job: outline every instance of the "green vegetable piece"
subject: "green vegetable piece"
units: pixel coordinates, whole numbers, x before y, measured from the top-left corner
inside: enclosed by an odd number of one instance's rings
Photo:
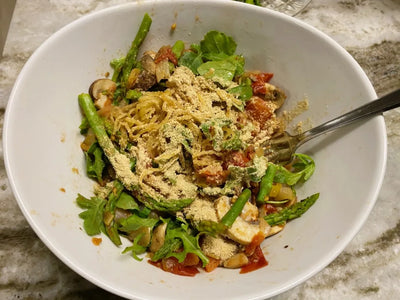
[[[177,212],[191,204],[191,203],[195,200],[190,198],[178,199],[170,200],[162,199],[156,200],[149,196],[145,195],[141,195],[137,194],[137,199],[141,202],[148,208],[152,210],[156,210],[162,212]]]
[[[114,222],[109,226],[105,226],[105,231],[110,240],[117,246],[120,246],[122,243],[119,235],[118,228],[118,224]]]
[[[204,37],[204,38],[200,43],[201,50],[206,57],[207,55],[209,60],[214,60],[218,57],[222,59],[232,55],[235,53],[237,45],[233,38],[221,32],[217,31],[209,31]],[[214,55],[214,57],[210,57],[210,55]]]
[[[133,101],[137,101],[142,95],[142,93],[140,91],[136,90],[128,90],[126,94],[126,99],[130,100],[131,102]]]
[[[143,42],[149,31],[151,26],[152,20],[150,16],[146,13],[143,18],[137,33],[126,56],[124,63],[122,67],[122,77],[121,82],[123,87],[128,80],[130,73],[133,68],[137,63],[137,57],[139,50],[139,48]]]
[[[135,237],[135,238],[133,241],[133,242],[132,246],[126,247],[123,251],[122,253],[124,254],[128,252],[131,252],[132,257],[135,259],[139,261],[142,261],[143,259],[137,256],[146,252],[146,247],[138,244],[144,234],[145,233],[142,233]]]
[[[296,203],[292,206],[285,208],[278,212],[270,214],[264,217],[264,218],[270,226],[273,226],[283,224],[287,221],[300,217],[303,214],[314,204],[319,197],[319,193],[316,193],[305,199],[301,201]]]
[[[79,127],[80,131],[81,134],[85,134],[87,133],[89,128],[90,128],[90,125],[87,119],[88,118],[83,117],[82,120],[82,121]]]
[[[116,203],[116,207],[127,210],[137,210],[139,209],[139,205],[138,204],[132,196],[127,193],[123,192],[122,192]]]
[[[94,133],[101,148],[113,167],[116,173],[117,177],[128,190],[133,190],[137,185],[137,178],[135,174],[131,171],[130,159],[124,155],[118,152],[111,140],[107,134],[103,121],[97,113],[96,109],[91,98],[89,94],[82,93],[78,97],[79,104],[83,111]]]
[[[116,82],[117,82],[123,66],[125,61],[125,57],[122,58],[114,59],[110,62],[110,64],[114,71],[112,78],[113,81]]]
[[[199,232],[202,233],[206,233],[213,236],[224,233],[228,228],[227,226],[219,222],[216,222],[208,220],[203,220],[199,222],[196,227]]]
[[[133,214],[126,219],[122,219],[120,223],[121,227],[118,229],[121,231],[130,233],[129,232],[137,230],[142,227],[148,227],[152,228],[159,222],[159,218],[143,218],[135,214]]]
[[[259,192],[257,196],[256,200],[258,204],[262,204],[265,203],[265,199],[269,194],[271,190],[277,167],[273,164],[269,164],[266,173],[262,178],[260,183]]]
[[[165,241],[163,245],[160,249],[155,252],[152,258],[152,261],[157,261],[165,257],[168,257],[169,254],[175,252],[182,247],[182,242],[180,239],[176,238],[172,238],[165,240]]]
[[[230,228],[235,221],[242,211],[246,203],[250,198],[251,197],[251,193],[250,189],[244,189],[242,193],[240,194],[238,198],[233,204],[229,210],[223,217],[221,220],[222,224]]]
[[[178,60],[181,57],[185,48],[184,42],[181,40],[177,40],[172,47],[172,52],[176,57]]]
[[[185,229],[183,225],[182,227],[171,229],[170,228],[167,232],[168,237],[173,239],[177,238],[181,240],[184,249],[180,252],[171,252],[165,257],[170,257],[172,256],[177,258],[180,263],[183,262],[189,252],[190,253],[196,254],[202,262],[203,267],[208,264],[209,260],[201,250],[198,241],[199,236],[194,236]]]
[[[236,97],[242,100],[242,101],[246,101],[250,99],[253,95],[252,88],[250,85],[239,85],[239,86],[229,89],[228,92],[232,94]]]
[[[102,177],[105,166],[106,165],[103,159],[103,151],[100,146],[96,143],[94,143],[85,154],[86,162],[86,172],[88,176],[88,177],[96,179],[97,181],[101,183],[103,181]]]
[[[110,239],[114,244],[118,246],[122,244],[118,231],[118,224],[114,222],[116,203],[124,189],[122,183],[117,180],[113,183],[113,188],[111,192],[108,196],[107,202],[104,209],[103,214],[103,221],[105,224],[105,232]],[[106,224],[106,219],[110,217],[108,216],[112,216],[112,220],[110,224]]]
[[[117,201],[119,198],[124,188],[123,184],[120,181],[116,180],[113,183],[113,188],[111,192],[108,196],[108,200],[105,208],[106,210],[111,212],[114,213],[116,206]]]
[[[189,68],[193,73],[197,75],[199,74],[197,70],[200,65],[203,64],[203,61],[201,53],[189,51],[183,53],[183,54],[178,61],[178,65],[181,66],[185,66]]]
[[[209,61],[202,64],[197,68],[198,73],[203,76],[214,81],[221,82],[222,85],[223,82],[232,81],[236,71],[236,65],[228,60],[221,60],[217,61]]]
[[[91,236],[96,235],[101,233],[103,226],[103,213],[106,202],[105,200],[97,197],[91,197],[90,199],[86,198],[79,193],[76,199],[78,206],[86,210],[80,213],[79,215],[84,221],[83,227],[86,233]]]
[[[308,180],[312,175],[315,169],[315,163],[313,159],[309,156],[304,154],[300,154],[296,153],[294,156],[295,163],[291,166],[295,169],[292,173],[284,167],[277,164],[277,171],[273,182],[285,183],[291,186],[296,184],[303,178],[304,181]]]

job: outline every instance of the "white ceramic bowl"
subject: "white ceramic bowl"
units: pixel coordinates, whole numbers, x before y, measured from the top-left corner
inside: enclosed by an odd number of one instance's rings
[[[318,139],[299,149],[314,156],[317,168],[313,178],[299,190],[300,197],[320,192],[320,200],[302,217],[293,221],[279,234],[267,240],[262,244],[269,266],[241,276],[237,270],[219,269],[211,273],[202,273],[193,278],[172,275],[152,266],[145,261],[139,262],[124,254],[105,237],[100,246],[94,246],[90,238],[82,230],[82,220],[77,216],[80,211],[74,201],[78,192],[89,196],[93,185],[85,176],[83,155],[79,147],[82,138],[78,131],[81,117],[76,95],[86,91],[92,81],[111,69],[108,61],[125,54],[145,12],[153,17],[152,27],[142,49],[156,49],[162,45],[181,39],[188,43],[200,40],[207,31],[216,29],[234,37],[238,44],[238,52],[245,54],[248,69],[259,69],[274,73],[273,83],[278,84],[287,92],[288,98],[285,108],[293,107],[297,101],[308,98],[310,105],[309,110],[294,121],[310,119],[316,125],[377,97],[366,75],[351,56],[331,39],[315,29],[293,18],[258,7],[232,1],[144,1],[111,8],[84,17],[61,29],[36,50],[20,73],[10,97],[4,124],[4,143],[5,163],[11,185],[22,211],[32,227],[45,244],[67,265],[88,280],[109,291],[124,297],[140,299],[263,299],[285,291],[304,281],[325,267],[344,249],[360,228],[374,205],[383,179],[386,157],[386,135],[383,117],[378,117]],[[169,29],[174,22],[177,26],[173,34]]]

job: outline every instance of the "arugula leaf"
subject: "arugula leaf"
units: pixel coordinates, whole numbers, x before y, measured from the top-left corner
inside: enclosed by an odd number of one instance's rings
[[[125,192],[122,192],[116,203],[116,207],[127,210],[138,210],[139,208],[139,206],[135,199],[132,196]]]
[[[121,228],[120,226],[119,230],[125,232],[129,232],[137,230],[141,227],[148,227],[152,228],[159,222],[159,218],[145,218],[141,217],[136,214],[134,214],[125,219],[122,219],[120,222]]]
[[[171,253],[175,252],[181,248],[182,246],[182,242],[180,239],[176,238],[172,238],[165,240],[165,241],[163,245],[160,249],[155,252],[152,258],[152,261],[157,261],[163,258],[168,256]]]
[[[172,52],[176,57],[178,59],[180,58],[185,48],[184,42],[181,40],[177,40],[174,44],[171,49]]]
[[[197,68],[198,73],[206,78],[211,79],[218,82],[222,84],[227,81],[232,81],[236,71],[236,65],[231,62],[232,61],[226,60],[221,60],[217,61],[213,60],[214,61],[209,61],[202,64]]]
[[[197,255],[203,263],[203,268],[209,261],[208,259],[201,250],[198,241],[199,235],[195,236],[190,233],[188,228],[185,224],[178,228],[170,229],[166,232],[169,239],[180,239],[182,243],[184,249],[180,252],[171,252],[165,257],[173,257],[177,258],[180,263],[183,262],[185,258],[188,253],[192,253]]]
[[[295,153],[294,156],[295,161],[293,165],[293,172],[289,171],[284,166],[277,165],[277,171],[274,178],[274,182],[285,183],[291,186],[296,184],[303,178],[304,181],[308,180],[314,172],[315,168],[315,163],[313,159],[307,155]]]
[[[202,54],[201,52],[187,51],[182,54],[178,61],[178,65],[188,67],[195,75],[199,74],[197,70],[200,65],[203,64]]]
[[[85,154],[86,160],[86,171],[88,176],[95,179],[99,182],[102,182],[102,175],[106,164],[103,159],[104,155],[102,148],[97,144],[99,143],[94,143]]]
[[[169,221],[168,223],[164,245],[156,252],[152,258],[153,261],[157,261],[163,258],[174,257],[178,259],[178,262],[182,263],[188,253],[192,253],[198,256],[202,262],[204,267],[209,261],[208,259],[201,250],[198,242],[199,234],[195,235],[190,228],[188,223],[182,223],[175,221]]]
[[[232,94],[236,97],[242,100],[242,101],[246,101],[250,99],[253,95],[252,88],[250,85],[240,85],[238,86],[237,86],[228,90],[228,92]]]
[[[226,56],[230,56],[234,54],[236,50],[237,45],[233,38],[221,32],[217,31],[209,31],[204,37],[204,38],[200,43],[201,50],[206,57],[210,55]]]
[[[135,238],[133,241],[133,242],[132,246],[126,247],[123,251],[122,253],[124,254],[128,252],[131,252],[132,257],[137,260],[140,261],[141,261],[144,259],[137,256],[146,252],[147,247],[143,246],[138,244],[144,234],[145,233],[142,233],[135,237]]]
[[[86,233],[91,236],[101,233],[103,230],[103,213],[106,202],[104,199],[97,197],[91,197],[90,199],[86,198],[79,193],[76,199],[78,206],[86,210],[80,213],[79,215],[84,221],[83,227]]]

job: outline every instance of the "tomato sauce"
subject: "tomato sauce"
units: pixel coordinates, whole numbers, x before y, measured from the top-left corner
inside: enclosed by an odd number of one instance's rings
[[[241,274],[247,273],[259,269],[268,265],[268,261],[265,258],[260,246],[256,246],[254,253],[249,257],[249,263],[242,267],[240,271]]]

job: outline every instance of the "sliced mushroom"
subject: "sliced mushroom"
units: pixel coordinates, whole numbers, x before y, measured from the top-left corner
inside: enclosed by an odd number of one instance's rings
[[[170,76],[170,68],[169,63],[167,59],[165,59],[156,64],[156,67],[155,71],[157,82],[159,82],[164,79],[168,79]]]
[[[136,243],[141,246],[146,247],[149,245],[151,238],[151,231],[150,227],[144,226],[143,226],[138,229],[129,233],[128,238],[132,241],[137,237],[140,235],[141,235],[141,239]]]
[[[272,101],[275,105],[277,110],[279,108],[283,105],[283,104],[286,98],[286,96],[284,92],[280,89],[273,85],[269,83],[265,83],[266,93],[264,99],[268,101]]]
[[[106,96],[112,93],[116,90],[116,83],[113,81],[109,79],[99,79],[95,81],[94,81],[89,88],[89,94],[95,99],[99,99],[101,96],[106,95]]]
[[[136,88],[145,91],[149,89],[154,85],[156,84],[156,64],[155,64],[153,59],[155,54],[150,53],[150,54],[145,53],[141,59],[140,61],[141,63],[142,69],[136,82],[133,86],[133,88]]]
[[[129,89],[133,87],[138,80],[139,76],[141,72],[142,71],[138,68],[133,68],[135,69],[132,69],[128,77],[127,83],[126,85],[127,89]]]
[[[165,236],[167,225],[167,223],[163,223],[159,225],[153,230],[153,234],[151,240],[150,250],[151,252],[155,252],[160,249],[163,245],[165,241]]]
[[[92,83],[89,89],[89,93],[94,101],[95,106],[99,109],[102,109],[111,104],[111,95],[115,92],[116,88],[117,87],[115,82],[109,79],[98,79]]]

